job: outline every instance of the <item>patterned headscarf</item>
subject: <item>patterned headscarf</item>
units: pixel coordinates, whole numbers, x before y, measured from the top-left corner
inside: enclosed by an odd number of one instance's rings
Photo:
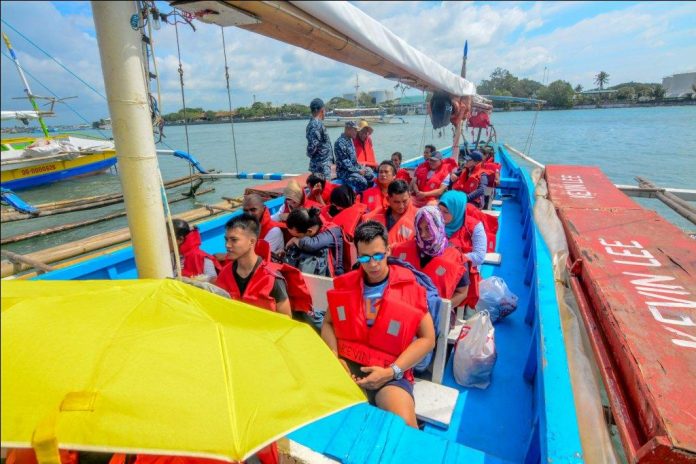
[[[449,243],[445,231],[445,225],[443,217],[437,206],[425,206],[417,211],[415,218],[416,232],[416,242],[419,249],[425,254],[432,257],[440,256],[444,251]],[[421,237],[420,226],[422,222],[426,222],[431,237],[426,241]]]

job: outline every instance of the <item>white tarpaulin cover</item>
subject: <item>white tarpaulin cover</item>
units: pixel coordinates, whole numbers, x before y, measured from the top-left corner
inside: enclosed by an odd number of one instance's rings
[[[320,1],[291,1],[293,5],[347,36],[365,48],[380,56],[398,65],[416,76],[421,80],[429,83],[435,88],[440,89],[457,96],[476,95],[476,88],[474,84],[455,74],[410,45],[383,25],[359,9],[348,2]]]
[[[17,119],[21,120],[26,119],[36,119],[39,117],[39,113],[35,111],[1,111],[1,119],[4,120]]]

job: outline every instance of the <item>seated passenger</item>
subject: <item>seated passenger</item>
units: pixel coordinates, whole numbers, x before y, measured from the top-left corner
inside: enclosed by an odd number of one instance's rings
[[[330,197],[331,193],[335,187],[335,184],[328,182],[326,178],[321,174],[310,174],[307,178],[306,184],[308,193],[307,194],[308,199],[320,205],[328,205],[330,202]]]
[[[315,202],[306,198],[304,191],[297,181],[293,180],[289,181],[284,190],[283,195],[286,199],[279,209],[278,212],[271,216],[271,220],[279,222],[285,222],[290,212],[299,207],[309,208],[316,205]]]
[[[369,123],[363,119],[358,123],[357,130],[358,130],[357,135],[353,140],[354,145],[356,152],[356,156],[358,163],[369,167],[376,170],[377,165],[371,136],[373,132],[373,128],[369,126]]]
[[[244,213],[250,214],[258,220],[260,225],[259,239],[268,242],[271,252],[275,254],[282,252],[284,247],[284,240],[283,233],[281,229],[282,225],[271,218],[270,212],[265,205],[261,196],[255,193],[245,195],[242,206]]]
[[[412,180],[411,176],[407,170],[401,167],[402,159],[402,154],[398,151],[391,154],[391,160],[395,167],[397,171],[396,178],[404,181],[408,184],[410,184]]]
[[[427,170],[421,169],[416,171],[412,184],[412,188],[415,194],[414,203],[417,208],[428,204],[436,204],[438,199],[447,189],[450,184],[449,175],[451,171],[451,165],[443,163],[443,155],[438,151],[434,151],[427,162],[429,166]]]
[[[216,279],[221,266],[216,258],[200,249],[201,241],[200,233],[197,227],[192,227],[185,221],[181,219],[173,219],[172,223],[178,248],[182,277],[191,277],[204,276],[206,281],[211,281]]]
[[[316,208],[306,209],[301,207],[293,210],[288,217],[287,222],[288,231],[293,237],[286,244],[285,262],[305,273],[330,277],[344,274],[343,259],[343,239],[341,227],[331,224],[325,225],[320,216],[320,210]]]
[[[357,193],[361,193],[372,185],[375,177],[371,168],[359,164],[357,160],[355,148],[353,144],[353,140],[357,135],[357,124],[353,121],[348,121],[345,125],[344,133],[339,136],[335,143],[334,151],[336,166],[336,175],[344,184],[349,186]]]
[[[478,151],[463,154],[464,164],[463,168],[451,174],[450,178],[452,182],[452,189],[464,192],[467,196],[468,201],[481,210],[484,205],[484,189],[488,184],[488,176],[487,172],[483,170],[481,164],[482,154]]]
[[[413,238],[415,234],[415,228],[414,221],[417,209],[413,204],[408,189],[408,185],[402,180],[395,180],[389,185],[387,193],[387,200],[388,204],[387,208],[381,208],[370,213],[365,216],[365,220],[373,220],[379,222],[388,229],[388,241],[391,246]]]
[[[356,196],[353,190],[349,186],[341,185],[334,189],[331,195],[331,201],[329,206],[322,209],[322,215],[326,221],[341,226],[346,237],[351,242],[357,225],[362,221],[363,215],[366,211],[366,207],[363,203],[356,202]]]
[[[364,191],[361,196],[361,202],[366,205],[368,211],[373,211],[377,209],[388,207],[387,200],[387,189],[390,184],[396,177],[396,169],[391,161],[383,161],[379,164],[376,185]]]
[[[495,162],[495,152],[494,147],[488,145],[483,148],[483,160],[481,164],[483,171],[487,173],[488,177],[488,182],[487,186],[484,186],[484,209],[490,209],[492,200],[495,196],[495,188],[500,184],[500,178],[501,164]]]
[[[329,310],[323,324],[321,334],[328,346],[339,358],[358,385],[365,390],[370,402],[403,418],[410,427],[417,427],[413,389],[413,376],[411,368],[435,347],[435,330],[427,306],[425,289],[417,283],[414,273],[404,267],[386,262],[390,252],[387,242],[387,231],[381,224],[372,221],[361,224],[357,229],[355,236],[360,265],[357,269],[334,279],[334,289],[327,292]]]
[[[468,294],[464,304],[473,309],[478,301],[478,285],[480,278],[478,267],[484,263],[487,247],[487,237],[483,223],[479,218],[480,212],[467,202],[466,194],[453,190],[445,193],[442,197],[438,206],[444,219],[446,234],[451,244],[461,250],[470,262],[470,282]]]
[[[429,277],[437,288],[441,298],[450,300],[453,308],[457,307],[463,302],[467,295],[469,282],[468,261],[460,250],[449,243],[445,231],[444,219],[439,209],[434,206],[426,206],[417,211],[415,218],[416,230],[415,237],[393,247],[392,252],[393,256],[409,263]]]
[[[259,238],[260,226],[257,218],[251,214],[245,213],[229,220],[225,226],[225,239],[227,251],[232,261],[221,270],[215,283],[219,287],[227,291],[232,298],[259,307],[291,316],[291,307],[285,281],[275,265],[265,261],[255,253],[255,246]]]

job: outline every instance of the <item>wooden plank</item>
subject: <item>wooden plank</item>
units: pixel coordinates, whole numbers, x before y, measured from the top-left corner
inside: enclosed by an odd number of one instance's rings
[[[500,253],[486,253],[484,261],[484,264],[499,265],[500,265],[502,261],[502,257]]]
[[[459,395],[459,391],[453,388],[416,378],[414,386],[414,394],[415,400],[416,416],[421,420],[440,427],[448,428],[451,422],[452,415]]]

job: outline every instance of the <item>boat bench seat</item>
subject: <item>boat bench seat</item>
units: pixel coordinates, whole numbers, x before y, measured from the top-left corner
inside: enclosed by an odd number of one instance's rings
[[[439,427],[445,428],[449,427],[454,409],[460,392],[456,389],[422,379],[416,378],[414,388],[416,416],[420,420]]]
[[[482,213],[498,218],[500,217],[501,211],[502,210],[481,210]]]
[[[499,265],[501,264],[502,258],[501,254],[499,253],[486,253],[484,261],[484,264]]]
[[[493,200],[491,204],[493,206],[502,206],[503,202],[502,200]]]

